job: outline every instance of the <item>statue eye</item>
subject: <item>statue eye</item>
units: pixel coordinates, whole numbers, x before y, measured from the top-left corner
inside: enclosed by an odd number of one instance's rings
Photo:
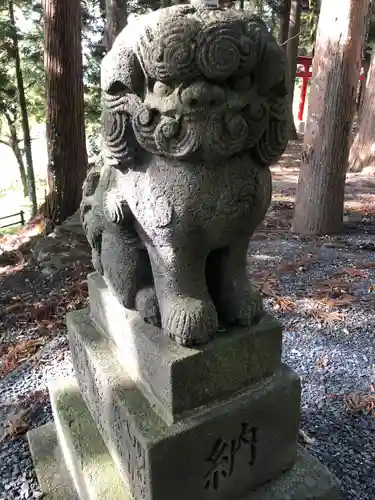
[[[158,96],[163,97],[170,95],[173,91],[173,89],[169,86],[168,85],[163,83],[163,82],[158,81],[156,82],[155,82],[153,90],[154,94]]]

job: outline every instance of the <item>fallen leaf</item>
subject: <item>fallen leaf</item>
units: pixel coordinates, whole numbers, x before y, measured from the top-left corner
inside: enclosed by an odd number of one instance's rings
[[[347,408],[350,412],[355,413],[363,412],[375,416],[375,394],[366,394],[358,391],[354,391],[349,393],[344,396],[344,402]]]
[[[18,344],[11,346],[8,351],[4,357],[2,365],[0,368],[0,377],[5,376],[19,366],[22,362],[26,360],[31,356],[35,354],[44,343],[43,341],[34,339],[30,339],[22,341]]]
[[[34,306],[33,307],[30,311],[30,312],[34,318],[38,320],[49,319],[55,312],[57,307],[57,303],[48,303],[44,304],[38,304]]]
[[[368,278],[368,273],[362,270],[354,268],[345,268],[344,270],[343,268],[343,273],[347,274],[353,277],[366,278]]]
[[[366,269],[370,269],[375,268],[375,262],[371,261],[372,262],[366,262],[362,263],[362,268]]]
[[[280,312],[291,312],[295,309],[295,305],[292,300],[286,297],[282,297],[274,294],[273,298],[279,307]]]
[[[254,284],[258,290],[258,292],[264,295],[269,297],[273,297],[278,294],[277,293],[277,282],[275,278],[271,276],[271,273],[267,273],[265,276],[256,278],[254,280]]]
[[[324,355],[324,356],[317,358],[316,362],[316,366],[319,370],[320,369],[326,368],[329,362],[329,360],[327,355]]]
[[[298,259],[290,261],[291,260],[285,260],[281,261],[279,265],[277,267],[277,271],[279,272],[294,271],[298,270],[299,271],[306,270],[309,264],[313,263],[313,255],[309,253],[305,253],[307,254],[304,254]]]
[[[356,298],[350,295],[342,295],[341,297],[335,298],[330,299],[326,301],[326,305],[329,307],[336,307],[347,306],[351,305],[356,302],[357,302]]]
[[[335,311],[313,310],[311,314],[314,319],[321,321],[328,324],[337,321],[341,321],[342,319],[342,315],[339,311]]]
[[[353,287],[352,283],[345,282],[339,279],[328,279],[326,280],[318,281],[314,282],[314,287],[318,288],[318,290],[320,286],[323,290],[325,289],[329,289],[331,290],[336,288],[343,289],[347,289]]]
[[[45,403],[48,399],[48,390],[39,390],[20,396],[17,401],[21,407],[29,412],[28,414],[32,413],[32,410]]]
[[[30,427],[30,423],[27,419],[30,413],[29,408],[20,412],[13,418],[8,422],[3,438],[4,439],[8,437],[14,439],[12,438],[17,438],[24,434],[28,431]]]
[[[4,313],[6,314],[18,311],[26,306],[21,302],[16,302],[18,303],[11,304],[5,308]]]

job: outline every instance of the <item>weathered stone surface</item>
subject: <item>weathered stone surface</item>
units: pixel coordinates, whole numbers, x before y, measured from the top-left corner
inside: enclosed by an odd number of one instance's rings
[[[219,322],[249,326],[257,322],[262,313],[261,297],[252,287],[245,267],[249,240],[266,213],[271,197],[271,176],[268,166],[280,157],[288,142],[291,113],[287,92],[284,52],[259,18],[252,14],[234,9],[209,9],[201,2],[193,5],[177,5],[138,17],[123,30],[102,62],[103,130],[104,143],[102,163],[90,171],[84,186],[81,210],[84,229],[93,251],[93,262],[96,270],[103,274],[111,290],[125,307],[138,310],[143,318],[163,327],[164,332],[180,343],[188,346],[209,341],[217,333]]]
[[[183,500],[201,500],[239,498],[250,490],[277,476],[292,465],[296,456],[299,420],[300,386],[299,378],[289,369],[282,367],[274,376],[243,391],[221,403],[203,407],[175,424],[168,425],[158,416],[131,379],[127,376],[117,358],[120,354],[109,339],[94,327],[85,310],[69,314],[68,329],[74,366],[81,391],[111,453],[121,458],[121,475],[129,481],[129,487],[136,500],[160,500],[179,498]]]
[[[78,212],[63,222],[62,225],[56,227],[53,232],[47,235],[38,237],[36,243],[32,249],[33,260],[37,263],[43,274],[52,275],[58,272],[62,269],[70,267],[74,265],[74,263],[79,262],[88,267],[90,264],[90,248],[79,218],[79,214]]]
[[[326,467],[313,457],[307,452],[301,448],[298,452],[297,460],[292,468],[281,475],[275,480],[270,482],[246,496],[241,500],[340,500],[340,487],[339,483]]]
[[[53,381],[49,388],[57,436],[61,452],[79,498],[84,500],[127,499],[128,495],[123,481],[114,467],[112,459],[106,450],[103,440],[96,426],[93,422],[89,410],[81,397],[78,385],[75,380],[66,378]]]
[[[87,488],[93,498],[104,500],[132,500],[126,487],[120,488],[121,482],[116,466],[88,410],[84,410],[85,404],[74,383],[66,380],[65,389],[62,385],[60,392],[64,408],[69,405],[69,417],[74,423],[74,428],[80,428],[79,434],[72,432],[70,454],[76,457],[79,464],[90,464],[90,474],[79,468],[77,473],[84,477]],[[276,479],[245,495],[241,500],[339,500],[339,486],[335,479],[322,464],[302,449],[299,449],[296,461],[292,468],[282,474]],[[77,500],[78,496],[72,488],[71,478],[67,476],[64,458],[58,445],[57,435],[53,424],[49,424],[29,432],[28,436],[39,481],[49,500]],[[106,464],[106,478],[103,484],[107,484],[109,478],[114,478],[119,487],[117,491],[105,490],[98,480],[102,478],[103,470],[102,463]],[[65,428],[65,432],[70,432],[69,428]],[[87,500],[87,496],[79,498]],[[56,411],[61,411],[58,406]],[[62,475],[61,470],[65,471]]]
[[[77,500],[79,499],[72,479],[68,471],[59,445],[54,423],[49,423],[28,432],[27,436],[32,457],[41,491],[47,495],[47,500]]]
[[[279,369],[282,337],[282,328],[279,322],[270,316],[264,316],[260,323],[251,327],[231,327],[230,332],[224,332],[216,336],[214,341],[204,346],[191,349],[175,345],[158,327],[146,324],[137,312],[125,309],[108,289],[102,277],[97,273],[87,276],[90,300],[90,314],[93,320],[114,342],[121,352],[120,361],[133,379],[145,392],[151,402],[156,404],[158,412],[169,422],[179,419],[184,412],[217,399],[221,399],[240,389],[271,375]]]

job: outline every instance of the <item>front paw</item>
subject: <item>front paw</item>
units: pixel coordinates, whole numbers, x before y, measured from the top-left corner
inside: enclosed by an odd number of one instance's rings
[[[162,324],[163,328],[171,338],[181,345],[189,347],[195,344],[202,344],[208,342],[213,336],[218,327],[218,322],[217,313],[214,304],[208,300],[204,300],[188,297],[171,297],[163,303]]]
[[[258,321],[263,313],[263,303],[261,295],[258,292],[254,291],[250,284],[246,284],[243,288],[239,289],[235,286],[230,294],[227,301],[223,307],[221,312],[224,320],[230,324],[237,324],[243,326],[250,326]]]

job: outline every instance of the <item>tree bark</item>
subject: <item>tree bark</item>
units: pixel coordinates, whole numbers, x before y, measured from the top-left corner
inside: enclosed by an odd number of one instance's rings
[[[127,24],[127,0],[106,0],[106,21],[107,19],[105,34],[105,45],[108,51],[112,46],[114,41],[119,34]]]
[[[27,181],[28,193],[32,206],[32,217],[37,213],[37,202],[35,180],[33,165],[31,139],[26,100],[25,95],[23,76],[20,57],[18,41],[17,30],[15,21],[13,0],[8,0],[8,8],[10,21],[12,28],[12,34],[16,75],[17,86],[19,101],[24,142],[24,146],[27,168]]]
[[[375,144],[375,47],[372,52],[365,91],[364,90],[363,103],[361,117],[359,128],[350,150],[349,161],[349,166],[348,170],[351,172],[359,172],[366,166],[374,162]]]
[[[23,191],[25,198],[28,194],[28,187],[26,171],[21,150],[19,146],[19,141],[17,132],[16,128],[14,124],[9,125],[10,137],[9,142],[17,161],[19,169],[21,181],[22,183]]]
[[[10,136],[7,137],[7,141],[1,140],[0,142],[6,145],[11,148],[16,158],[19,169],[20,175],[23,191],[24,197],[28,197],[28,191],[27,178],[26,171],[21,150],[19,146],[20,141],[18,137],[17,129],[15,123],[15,119],[12,119],[11,115],[7,112],[5,112],[5,117],[7,121]]]
[[[345,181],[349,149],[349,142],[355,106],[355,100],[365,28],[365,20],[368,8],[369,0],[340,0],[340,8],[331,0],[323,0],[320,14],[309,104],[309,108],[295,209],[292,230],[301,235],[321,235],[337,233],[342,229]]]
[[[53,190],[56,195],[57,204],[56,219],[52,222],[61,222],[74,213],[78,209],[87,168],[87,157],[85,141],[84,114],[84,100],[81,38],[81,9],[79,0],[44,0],[44,31],[45,45],[44,60],[46,76],[46,134],[47,138],[49,171],[53,178]]]
[[[296,73],[298,59],[299,37],[301,26],[301,11],[300,0],[292,0],[290,12],[289,30],[288,34],[287,51],[288,74],[289,82],[289,95],[291,106],[293,107],[295,85]],[[291,137],[293,139],[297,139],[298,137],[294,121],[293,119]]]
[[[283,0],[283,10],[282,14],[280,18],[280,25],[279,44],[283,46],[284,50],[286,50],[286,43],[288,39],[289,25],[291,9],[291,0]]]

